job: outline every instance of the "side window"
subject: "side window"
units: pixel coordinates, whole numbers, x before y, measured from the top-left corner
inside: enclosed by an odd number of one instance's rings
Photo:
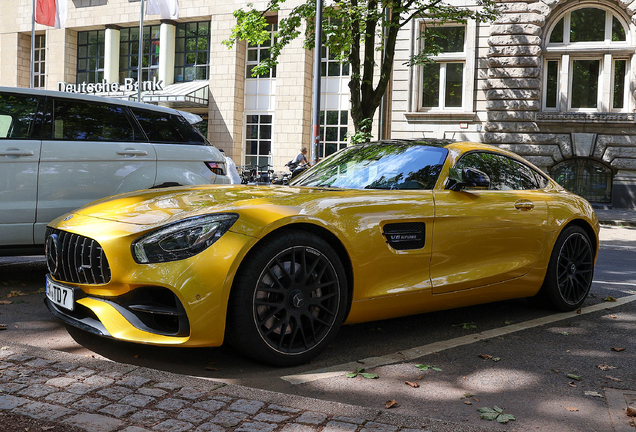
[[[0,93],[0,139],[29,139],[33,126],[38,103],[38,97],[34,96],[6,93]]]
[[[465,155],[456,163],[455,167],[459,169],[470,167],[482,171],[488,175],[491,183],[489,190],[525,190],[538,189],[540,185],[533,170],[525,165],[509,157],[493,153],[483,152],[476,152]]]
[[[130,120],[125,107],[83,102],[75,100],[53,99],[52,110],[47,113],[47,130],[51,139],[64,140],[95,141],[134,141],[136,136],[140,139],[140,133],[135,134],[133,125]]]
[[[206,141],[201,134],[181,116],[172,114],[140,109],[132,109],[133,112],[150,141],[162,143],[193,144],[205,145]]]

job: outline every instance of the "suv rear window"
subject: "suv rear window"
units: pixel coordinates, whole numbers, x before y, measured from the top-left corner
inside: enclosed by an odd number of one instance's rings
[[[29,139],[37,107],[39,97],[7,93],[0,93],[0,139],[6,138],[15,139]]]
[[[193,144],[206,145],[205,139],[181,116],[153,111],[136,109],[131,110],[137,118],[142,128],[151,142],[183,144]]]

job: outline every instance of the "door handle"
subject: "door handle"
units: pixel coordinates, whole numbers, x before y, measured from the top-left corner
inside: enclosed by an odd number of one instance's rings
[[[147,151],[131,149],[126,149],[122,151],[117,151],[118,156],[119,155],[128,156],[144,156],[149,155]]]
[[[31,151],[22,150],[15,148],[11,148],[1,152],[0,151],[0,156],[18,157],[27,156],[33,156],[35,152]]]
[[[534,204],[532,201],[526,200],[520,200],[515,202],[515,208],[521,210],[531,210],[534,208]]]

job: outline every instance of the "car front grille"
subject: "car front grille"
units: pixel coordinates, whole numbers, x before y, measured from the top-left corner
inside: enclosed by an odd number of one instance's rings
[[[97,241],[83,236],[47,227],[46,236],[46,251],[47,265],[54,279],[59,281],[83,284],[104,284],[109,282],[111,278],[111,273],[108,261],[102,248]]]

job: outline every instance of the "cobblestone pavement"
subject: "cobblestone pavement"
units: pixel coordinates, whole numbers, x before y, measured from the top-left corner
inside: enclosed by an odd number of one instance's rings
[[[13,344],[0,348],[0,423],[3,412],[7,412],[76,427],[93,432],[141,432],[150,431],[183,432],[187,431],[206,432],[236,431],[241,432],[261,431],[268,432],[353,432],[480,431],[484,430],[404,415],[393,415],[389,412],[253,389],[109,362]]]

